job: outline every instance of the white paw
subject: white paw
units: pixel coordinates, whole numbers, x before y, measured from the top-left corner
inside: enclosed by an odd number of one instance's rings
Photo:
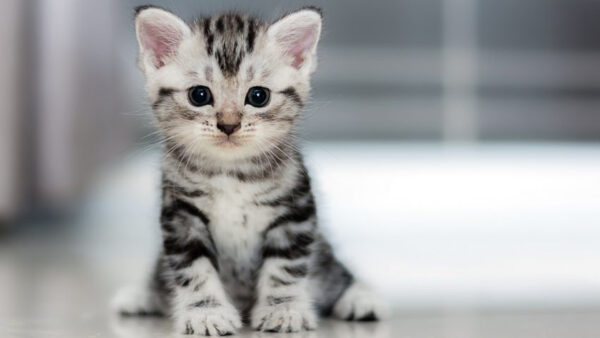
[[[384,319],[388,317],[390,312],[389,307],[376,296],[373,292],[363,285],[358,283],[354,283],[346,290],[342,296],[336,303],[333,310],[333,314],[338,318],[346,320],[365,321],[372,321]]]
[[[234,334],[242,325],[238,312],[231,304],[224,304],[213,307],[199,307],[188,310],[176,316],[175,321],[175,328],[178,333],[187,334],[192,334],[208,336],[222,336]]]
[[[112,300],[111,307],[117,312],[124,315],[143,315],[162,314],[159,302],[156,296],[145,286],[140,285],[138,286],[130,286],[120,289]]]
[[[252,319],[251,324],[254,329],[265,332],[297,332],[303,330],[314,330],[317,326],[317,317],[314,311],[308,303],[298,302],[295,301],[276,304],[277,302],[270,301],[271,305],[267,304],[262,304],[255,307],[252,313]]]

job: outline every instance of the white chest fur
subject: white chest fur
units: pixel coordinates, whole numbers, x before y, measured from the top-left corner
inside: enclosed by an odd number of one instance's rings
[[[216,248],[221,280],[236,305],[240,308],[244,308],[248,303],[253,291],[253,279],[255,275],[255,269],[260,265],[260,250],[263,242],[262,233],[275,217],[273,208],[256,206],[256,196],[265,190],[265,183],[257,183],[241,182],[233,177],[223,176],[213,177],[204,188],[207,194],[196,200],[197,206],[204,211],[209,220],[208,227]]]
[[[242,265],[251,266],[257,258],[262,240],[262,233],[274,217],[274,211],[270,208],[260,207],[255,204],[256,194],[264,189],[264,184],[243,182],[228,176],[213,177],[208,184],[208,196],[201,201],[204,205],[200,206],[206,213],[210,221],[208,226],[216,247],[220,261],[238,266]]]

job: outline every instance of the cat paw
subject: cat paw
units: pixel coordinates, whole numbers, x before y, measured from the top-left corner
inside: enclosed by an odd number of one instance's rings
[[[351,321],[375,321],[384,319],[388,317],[390,312],[389,307],[376,296],[373,292],[363,285],[358,283],[354,283],[348,288],[336,303],[333,309],[333,315],[340,319]]]
[[[189,335],[218,336],[222,336],[233,335],[242,325],[238,311],[231,305],[221,305],[214,307],[200,307],[189,310],[175,317],[175,328],[178,333]]]
[[[253,309],[251,324],[255,330],[266,332],[298,332],[302,330],[312,330],[317,328],[317,317],[314,311],[308,303],[294,302],[277,303],[277,298],[276,300],[258,306]]]
[[[151,291],[148,287],[140,285],[141,286],[130,286],[120,289],[112,300],[111,307],[114,311],[122,315],[161,315],[162,313],[157,297]]]

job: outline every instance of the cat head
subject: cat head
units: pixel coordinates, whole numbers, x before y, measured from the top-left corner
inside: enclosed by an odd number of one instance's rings
[[[321,29],[321,12],[315,8],[305,8],[289,14],[270,24],[249,16],[232,13],[197,19],[193,24],[188,24],[169,11],[157,7],[145,6],[137,9],[135,20],[136,33],[140,49],[138,63],[146,77],[146,90],[151,101],[158,125],[167,143],[177,147],[188,157],[203,156],[215,161],[237,160],[260,155],[289,141],[295,125],[299,119],[302,107],[309,94],[310,78],[316,67],[316,49]]]

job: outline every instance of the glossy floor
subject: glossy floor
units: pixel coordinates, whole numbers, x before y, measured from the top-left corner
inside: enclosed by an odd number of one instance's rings
[[[379,323],[350,323],[328,320],[323,321],[319,330],[292,335],[299,337],[428,337],[511,337],[596,337],[600,335],[600,246],[600,208],[600,147],[568,145],[512,145],[457,148],[384,144],[317,144],[308,148],[309,167],[313,173],[323,223],[343,260],[386,297],[398,311],[390,321]],[[82,200],[74,217],[53,222],[46,219],[10,236],[0,237],[0,338],[25,337],[161,337],[172,335],[169,321],[158,318],[119,318],[108,311],[109,300],[119,287],[142,277],[151,264],[158,248],[158,193],[157,152],[133,159],[100,178],[88,198]],[[252,337],[273,336],[244,330],[240,334]]]

